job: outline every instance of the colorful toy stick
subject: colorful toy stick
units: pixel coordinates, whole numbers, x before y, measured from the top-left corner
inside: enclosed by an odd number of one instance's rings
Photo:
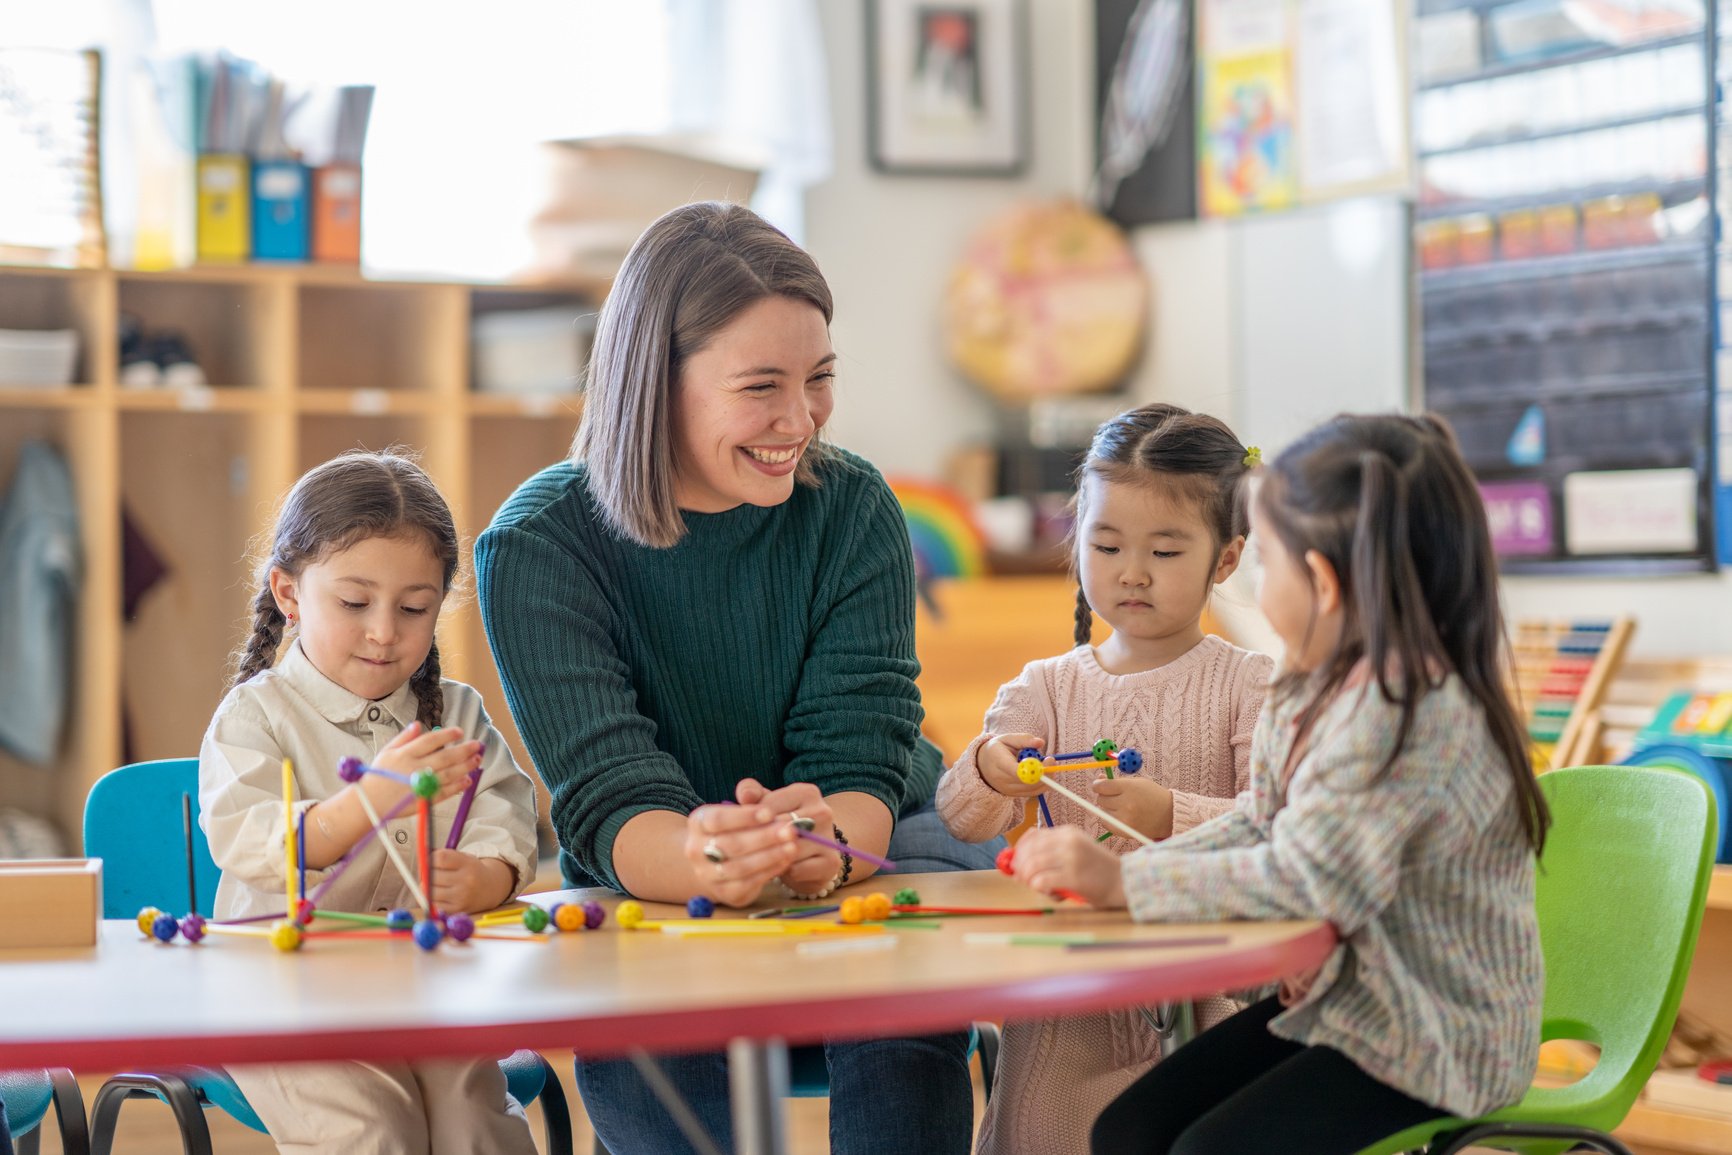
[[[1039,814],[1047,827],[1052,827],[1056,825],[1044,795],[1036,795],[1036,798]]]
[[[288,916],[284,911],[275,913],[263,914],[223,920],[210,923],[211,926],[239,926],[252,923],[257,923],[283,919]]]
[[[357,841],[343,857],[331,867],[325,879],[317,886],[309,897],[315,904],[327,889],[331,886],[373,837],[379,833],[383,826],[383,822],[375,822]],[[406,796],[385,812],[384,821],[388,821],[396,817],[414,800],[415,796],[411,794]],[[373,816],[369,808],[369,818]]]
[[[1128,949],[1172,949],[1192,947],[1225,945],[1231,940],[1227,934],[1166,939],[1128,939],[1106,940],[1067,944],[1066,949],[1070,951],[1098,951]]]
[[[182,801],[183,829],[188,888],[188,910],[195,915],[198,911],[196,888],[194,844],[192,826],[190,793],[183,792]]]
[[[892,871],[896,870],[896,864],[892,861],[852,846],[846,846],[829,838],[817,834],[800,821],[796,821],[794,825],[799,836],[833,850],[870,863],[883,870]]]
[[[297,835],[296,839],[298,878],[298,894],[300,903],[306,901],[306,861],[305,838],[305,813],[304,809],[297,818]]]
[[[297,904],[295,889],[296,861],[296,846],[293,798],[293,773],[291,760],[285,756],[282,765],[282,780],[285,823],[285,891],[286,905],[290,912],[295,911]]]
[[[419,856],[420,875],[422,888],[427,897],[426,911],[429,918],[437,918],[437,913],[432,904],[433,887],[431,858],[432,842],[429,799],[421,798],[418,803],[418,820],[417,837]]]
[[[386,837],[381,837],[381,843],[418,905],[427,910],[427,900],[418,887],[413,873],[402,859],[392,841]],[[382,830],[384,825],[364,790],[357,790],[357,796],[365,812],[376,830]],[[403,800],[402,806],[415,799],[415,795],[411,794]]]
[[[1041,916],[1056,913],[1056,907],[1023,908],[967,907],[916,905],[893,905],[892,910],[899,913],[963,915],[974,916]]]
[[[1046,766],[1036,758],[1025,758],[1018,765],[1018,776],[1024,782],[1031,785],[1041,782],[1044,776],[1046,787],[1065,797],[1086,811],[1093,814],[1106,824],[1124,833],[1146,846],[1155,844],[1155,840],[1148,837],[1104,810],[1054,781],[1046,774]]]
[[[1007,933],[968,933],[963,936],[965,945],[1058,946],[1064,946],[1080,943],[1092,943],[1098,938],[1094,932],[1058,932],[1031,934]]]
[[[477,791],[482,772],[481,768],[477,767],[468,774],[468,783],[460,798],[446,845],[446,849],[457,849],[473,801]],[[485,756],[485,745],[481,754]]]

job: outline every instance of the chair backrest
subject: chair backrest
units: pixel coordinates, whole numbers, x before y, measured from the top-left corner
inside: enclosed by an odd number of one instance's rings
[[[1544,1038],[1581,1039],[1601,1047],[1600,1063],[1586,1080],[1620,1121],[1657,1063],[1675,1020],[1702,922],[1718,830],[1714,798],[1700,779],[1670,769],[1594,766],[1555,770],[1538,779],[1554,817],[1537,880],[1537,908],[1547,972],[1544,1005]]]
[[[144,906],[155,906],[177,916],[187,914],[187,868],[182,816],[182,794],[191,795],[192,843],[199,914],[210,917],[220,873],[211,856],[205,835],[199,826],[198,759],[176,758],[130,764],[105,774],[92,788],[85,803],[83,830],[85,853],[103,860],[103,913],[106,918],[133,918]]]

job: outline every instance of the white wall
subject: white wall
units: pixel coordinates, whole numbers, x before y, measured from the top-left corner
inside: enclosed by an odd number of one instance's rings
[[[993,410],[985,397],[945,363],[939,331],[940,304],[949,271],[969,234],[997,211],[1028,198],[1075,195],[1086,185],[1092,164],[1092,6],[1079,0],[1039,0],[1026,6],[1031,60],[1029,163],[1023,175],[1013,179],[888,176],[871,169],[867,155],[865,4],[829,1],[819,5],[829,66],[835,153],[835,175],[808,194],[805,240],[831,285],[837,305],[832,335],[841,361],[839,403],[831,428],[837,442],[862,453],[887,472],[937,477],[950,450],[964,443],[993,440]]]

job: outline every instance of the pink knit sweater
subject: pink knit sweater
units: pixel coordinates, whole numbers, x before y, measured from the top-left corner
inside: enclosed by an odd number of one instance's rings
[[[1272,660],[1211,636],[1165,667],[1126,676],[1105,672],[1090,645],[1028,664],[1016,679],[1002,687],[985,720],[984,729],[940,780],[935,804],[950,832],[964,840],[978,843],[1009,831],[1022,820],[1026,800],[1000,795],[980,778],[976,752],[995,735],[1022,732],[1046,737],[1048,753],[1082,751],[1103,737],[1144,754],[1144,775],[1173,790],[1175,835],[1231,809],[1234,797],[1247,787],[1250,742],[1273,668]],[[1070,1018],[1006,1023],[996,1081],[979,1138],[979,1155],[1025,1152],[1085,1155],[1092,1123],[1104,1107],[1158,1059],[1158,1041],[1136,1008]],[[1046,797],[1056,823],[1077,825],[1097,835],[1108,830],[1098,819],[1051,792]],[[1199,1006],[1199,1026],[1211,1025],[1237,1008],[1222,998]],[[1084,794],[1098,772],[1078,773],[1065,785]],[[1122,854],[1136,843],[1116,833],[1106,844]]]

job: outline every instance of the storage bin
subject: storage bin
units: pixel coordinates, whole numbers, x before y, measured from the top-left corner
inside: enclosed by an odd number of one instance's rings
[[[0,387],[17,386],[48,387],[69,385],[73,382],[78,352],[78,336],[76,330],[14,330],[0,329]]]

